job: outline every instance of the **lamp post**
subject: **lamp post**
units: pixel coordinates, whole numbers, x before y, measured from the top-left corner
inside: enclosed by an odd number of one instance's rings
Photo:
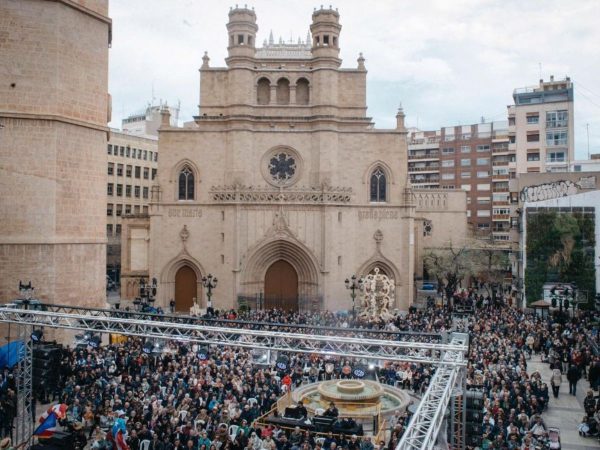
[[[352,275],[350,279],[345,279],[345,284],[346,288],[350,290],[350,294],[352,301],[352,314],[353,320],[355,317],[355,306],[356,290],[361,290],[363,286],[364,282],[363,277],[359,278],[358,279],[356,275]]]
[[[212,304],[211,300],[212,294],[212,290],[217,288],[218,279],[210,274],[206,277],[202,277],[202,283],[206,290],[207,298],[207,312],[212,313]]]
[[[559,312],[562,318],[563,308],[568,312],[569,306],[569,298],[571,298],[571,303],[573,311],[573,316],[575,313],[576,303],[575,301],[577,297],[577,287],[575,282],[572,282],[570,287],[566,287],[562,289],[562,293],[558,293],[557,290],[563,288],[560,286],[554,286],[551,290],[551,301],[553,307],[559,306]]]

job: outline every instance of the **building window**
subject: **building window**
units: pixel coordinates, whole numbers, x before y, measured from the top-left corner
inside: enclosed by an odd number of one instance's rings
[[[477,174],[477,178],[484,178],[489,177],[489,171],[478,171]]]
[[[107,216],[112,216],[113,214],[113,209],[114,205],[112,204],[107,204]]]
[[[539,133],[536,132],[536,133],[527,134],[527,142],[539,142]]]
[[[121,184],[117,184],[116,187],[116,192],[117,196],[122,196],[123,194],[123,185]]]
[[[127,204],[125,206],[125,213],[126,215],[130,215],[131,213],[131,205]]]
[[[461,153],[470,153],[471,149],[471,147],[467,145],[465,146],[461,146]]]
[[[111,144],[108,144],[107,147],[107,151],[108,155],[112,155],[112,151],[113,147]]]
[[[538,124],[539,122],[539,115],[530,115],[532,116],[527,116],[527,124]]]
[[[461,159],[461,166],[466,167],[467,167],[471,165],[471,159],[469,158],[464,158],[466,159]]]
[[[126,157],[130,157],[130,154],[131,150],[129,146],[126,149],[126,155],[125,155]]]
[[[131,185],[126,185],[126,189],[125,191],[126,197],[131,197],[132,187]]]
[[[453,173],[442,173],[441,178],[443,180],[454,180],[455,176],[455,174]]]
[[[143,187],[143,197],[144,199],[148,199],[149,195],[149,188],[147,187]]]
[[[144,179],[148,179],[149,177],[149,169],[148,167],[144,167],[143,176]]]
[[[140,196],[140,186],[135,186],[134,189],[134,196],[137,198],[141,197]]]
[[[260,105],[268,105],[270,102],[270,81],[266,78],[262,78],[258,81],[257,88],[257,103]]]
[[[284,78],[280,78],[277,83],[276,94],[276,98],[277,104],[282,105],[289,104],[290,94],[290,90],[289,81]]]
[[[158,158],[158,153],[155,153],[154,156],[154,162],[157,162]]]
[[[462,179],[466,179],[471,178],[471,173],[469,172],[461,172],[461,177]]]
[[[296,104],[306,105],[309,104],[309,84],[308,80],[304,78],[300,78],[296,84]]]
[[[153,181],[156,177],[157,173],[157,169],[152,169],[152,170],[151,174],[152,172],[151,178]]]
[[[139,178],[138,179],[141,177],[141,167],[139,166],[135,166],[135,178]]]
[[[372,173],[370,180],[370,202],[386,202],[386,191],[387,187],[386,182],[386,176],[383,170],[378,167]]]
[[[471,184],[462,184],[461,187],[461,189],[468,192],[469,191],[471,191]]]
[[[564,110],[558,111],[548,111],[546,114],[546,128],[568,127],[568,111]]]
[[[488,223],[478,223],[477,225],[478,229],[485,230],[489,229],[490,228],[490,224]]]
[[[134,214],[138,215],[140,212],[140,207],[139,205],[135,205],[134,208]]]
[[[442,167],[454,167],[454,160],[442,160]]]
[[[117,176],[123,176],[123,164],[117,164]]]
[[[193,172],[191,171],[189,167],[185,166],[181,171],[179,175],[179,187],[178,200],[194,200],[194,189],[195,185]]]
[[[477,217],[490,217],[490,211],[488,210],[478,210],[477,213]]]
[[[577,172],[581,172],[582,170],[582,166],[578,164],[576,165],[574,165],[574,171]]]
[[[490,202],[490,197],[477,197],[477,203],[480,204],[489,204]]]
[[[114,163],[108,163],[108,172],[107,172],[109,176],[112,175],[113,175],[114,171]]]
[[[490,184],[488,183],[484,183],[482,184],[478,184],[477,186],[477,190],[480,191],[489,191],[490,189]]]
[[[527,161],[540,161],[540,154],[538,153],[528,153],[527,156]]]
[[[114,185],[113,183],[108,183],[107,188],[107,195],[111,196],[113,195]]]
[[[443,154],[454,154],[454,148],[452,147],[446,147],[448,148],[443,148],[442,151]]]
[[[561,131],[551,131],[546,133],[546,142],[548,146],[567,146],[567,133],[566,129]]]
[[[123,205],[121,204],[117,204],[116,207],[116,216],[122,216]]]
[[[142,213],[145,215],[149,214],[148,213],[148,206],[146,205],[144,205],[142,209]]]
[[[477,145],[476,150],[478,152],[489,152],[490,150],[490,145]]]
[[[546,162],[552,163],[559,162],[564,162],[565,160],[565,152],[549,152],[547,155]]]
[[[147,150],[144,150],[143,153],[143,159],[146,160],[147,160],[147,155],[148,157],[147,153]]]
[[[132,174],[132,167],[131,165],[127,165],[126,168],[126,176],[130,178],[131,178]]]
[[[122,226],[121,224],[117,224],[115,228],[115,234],[118,235],[116,236],[121,235]]]
[[[135,158],[136,156],[136,151],[138,151],[134,148],[132,149],[131,150],[131,158]]]
[[[477,165],[489,165],[490,163],[490,158],[477,158]]]
[[[113,232],[113,225],[111,224],[107,224],[107,229],[106,227],[107,232],[107,236],[112,236]]]

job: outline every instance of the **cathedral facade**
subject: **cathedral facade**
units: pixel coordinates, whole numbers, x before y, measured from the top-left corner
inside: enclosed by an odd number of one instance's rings
[[[340,310],[353,308],[350,293],[345,284],[346,278],[366,276],[377,267],[396,284],[392,309],[406,310],[413,300],[415,268],[424,234],[422,224],[438,220],[442,229],[446,212],[465,222],[464,193],[428,193],[417,196],[407,180],[407,145],[403,111],[398,110],[396,129],[377,129],[367,114],[365,61],[361,54],[353,68],[342,68],[339,53],[341,27],[337,10],[322,8],[313,12],[309,38],[297,43],[266,41],[261,49],[256,47],[257,24],[254,9],[236,8],[229,11],[227,67],[212,67],[206,53],[200,71],[199,114],[182,128],[170,127],[168,112],[164,110],[159,139],[160,158],[157,183],[153,188],[149,217],[130,217],[124,221],[122,253],[122,297],[136,297],[140,277],[157,278],[158,284],[156,305],[166,307],[173,298],[176,310],[187,311],[195,304],[204,309],[208,304],[202,278],[210,274],[219,279],[212,296],[212,307],[220,309],[240,306]],[[439,219],[423,219],[426,209]]]

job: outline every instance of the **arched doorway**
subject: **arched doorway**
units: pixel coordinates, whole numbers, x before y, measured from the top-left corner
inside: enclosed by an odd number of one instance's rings
[[[269,267],[266,272],[264,286],[264,307],[268,309],[271,308],[279,308],[287,310],[298,310],[298,274],[292,265],[284,260],[278,260]]]
[[[184,312],[189,313],[190,308],[193,306],[194,298],[197,298],[197,278],[195,272],[191,267],[184,265],[177,272],[175,278],[175,310],[178,312]]]

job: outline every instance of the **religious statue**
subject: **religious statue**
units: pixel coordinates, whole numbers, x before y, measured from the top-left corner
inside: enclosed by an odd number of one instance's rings
[[[363,285],[363,295],[361,317],[368,320],[377,320],[381,319],[386,320],[392,317],[390,310],[394,296],[395,285],[394,280],[389,278],[387,275],[380,273],[380,269],[376,267],[373,272],[365,277]]]

